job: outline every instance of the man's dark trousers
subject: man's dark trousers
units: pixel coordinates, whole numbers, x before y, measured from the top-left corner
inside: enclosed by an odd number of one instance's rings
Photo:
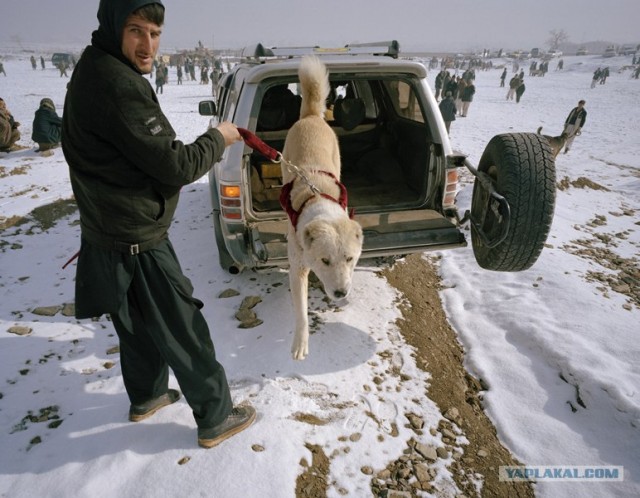
[[[168,388],[168,366],[172,369],[183,393],[194,414],[198,427],[207,428],[215,426],[225,420],[232,408],[232,402],[224,368],[217,361],[208,326],[200,310],[204,304],[192,296],[193,288],[188,278],[184,276],[170,241],[165,239],[152,249],[128,257],[135,258],[126,277],[131,279],[126,298],[126,303],[118,313],[112,313],[111,317],[120,340],[120,352],[122,372],[126,389],[132,404],[138,404],[166,393]]]

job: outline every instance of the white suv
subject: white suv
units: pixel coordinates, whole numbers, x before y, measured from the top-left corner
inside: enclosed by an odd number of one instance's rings
[[[470,218],[472,229],[472,242],[476,259],[483,268],[516,272],[530,267],[539,257],[551,224],[555,198],[555,169],[551,152],[544,136],[530,133],[497,135],[490,141],[477,169],[461,154],[452,151],[438,105],[428,85],[424,64],[401,58],[397,41],[373,44],[351,45],[335,49],[312,48],[266,48],[260,44],[243,52],[243,60],[220,80],[216,102],[200,102],[200,112],[250,130],[274,150],[281,151],[289,128],[298,118],[300,102],[297,73],[301,56],[310,53],[320,56],[328,69],[332,89],[326,119],[338,137],[341,152],[342,180],[348,191],[349,206],[364,232],[363,258],[395,255],[466,246],[460,224]],[[209,173],[216,239],[221,267],[234,274],[244,269],[287,265],[286,237],[288,220],[278,201],[282,182],[280,166],[244,144],[234,144]],[[458,167],[466,167],[477,177],[470,211],[461,220],[456,204]]]

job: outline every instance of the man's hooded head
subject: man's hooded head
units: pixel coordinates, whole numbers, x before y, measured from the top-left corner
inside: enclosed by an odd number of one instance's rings
[[[144,6],[152,4],[158,4],[161,8],[162,12],[161,19],[153,19],[161,26],[164,21],[164,6],[160,0],[151,1],[149,0],[100,0],[97,16],[99,22],[99,26],[97,30],[93,32],[92,39],[92,44],[97,47],[107,52],[126,63],[132,65],[126,58],[122,52],[122,43],[123,31],[127,18],[133,13]]]

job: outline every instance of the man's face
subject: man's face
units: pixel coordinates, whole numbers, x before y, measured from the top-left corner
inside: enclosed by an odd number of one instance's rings
[[[156,24],[136,15],[132,15],[127,18],[124,25],[122,43],[122,51],[125,56],[141,73],[146,74],[152,72],[154,60],[159,46],[161,31],[161,27]]]

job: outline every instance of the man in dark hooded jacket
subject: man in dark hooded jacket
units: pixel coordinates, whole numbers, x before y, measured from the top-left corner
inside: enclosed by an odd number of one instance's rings
[[[38,109],[35,113],[32,129],[32,140],[37,143],[39,147],[38,151],[43,152],[59,146],[61,139],[61,133],[62,119],[57,115],[53,101],[49,98],[43,98]]]
[[[129,420],[140,421],[179,399],[181,393],[168,387],[168,367],[172,369],[195,418],[200,446],[212,447],[249,426],[255,420],[255,410],[249,406],[233,407],[224,369],[217,361],[208,326],[200,310],[204,303],[193,297],[191,282],[183,274],[168,236],[168,230],[177,205],[180,189],[205,174],[221,157],[225,147],[241,140],[237,127],[227,122],[208,130],[189,145],[176,140],[176,135],[160,107],[146,75],[152,71],[164,20],[164,7],[161,1],[137,0],[101,0],[98,11],[99,27],[75,68],[68,88],[63,115],[63,150],[70,169],[71,182],[80,213],[81,241],[76,278],[76,318],[87,318],[109,313],[119,337],[121,366],[125,387],[131,403]]]

